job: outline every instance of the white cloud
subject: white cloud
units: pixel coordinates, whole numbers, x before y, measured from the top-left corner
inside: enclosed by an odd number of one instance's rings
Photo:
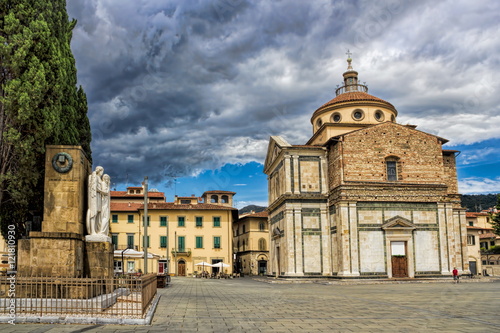
[[[492,179],[477,177],[464,178],[459,181],[459,185],[460,193],[465,194],[477,194],[496,193],[500,193],[500,175],[498,178]]]
[[[451,144],[468,144],[499,137],[500,106],[500,82],[494,74],[500,69],[496,56],[500,50],[498,15],[500,3],[492,1],[429,1],[408,2],[395,0],[377,1],[206,1],[160,1],[82,0],[67,2],[69,14],[78,20],[73,36],[72,47],[78,69],[79,81],[87,92],[93,137],[92,147],[94,163],[103,165],[118,182],[125,180],[125,175],[140,182],[145,172],[154,180],[198,174],[205,169],[216,169],[227,163],[263,162],[270,135],[283,135],[291,144],[304,144],[312,134],[310,118],[315,109],[331,99],[346,67],[345,54],[347,47],[353,52],[354,65],[362,80],[369,84],[371,94],[391,102],[399,111],[398,122],[417,124],[419,129],[450,139]],[[474,163],[473,151],[468,161]],[[221,8],[214,5],[227,4]]]

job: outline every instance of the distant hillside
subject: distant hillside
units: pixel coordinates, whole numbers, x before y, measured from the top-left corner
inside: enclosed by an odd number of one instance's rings
[[[484,195],[462,195],[461,201],[462,207],[466,208],[470,212],[478,212],[482,210],[490,208],[495,207],[497,203],[497,199],[498,195],[496,194],[488,194]]]
[[[479,211],[490,208],[495,207],[497,203],[497,194],[484,194],[479,195],[462,195],[461,200],[462,207],[464,207],[470,212],[474,212]],[[239,210],[239,215],[244,214],[253,211],[257,213],[263,211],[268,207],[259,206],[255,205],[249,205],[244,207]]]
[[[265,207],[254,205],[249,205],[240,209],[239,212],[240,216],[242,214],[248,213],[252,211],[253,211],[256,213],[264,211],[267,207]]]

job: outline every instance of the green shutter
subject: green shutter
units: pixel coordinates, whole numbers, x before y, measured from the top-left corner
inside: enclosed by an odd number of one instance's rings
[[[202,227],[203,219],[203,217],[196,217],[196,227]]]
[[[117,214],[113,214],[112,217],[112,223],[118,223],[118,216]]]
[[[112,239],[112,243],[115,251],[116,249],[117,251],[118,243],[118,234],[112,234],[111,239]]]
[[[183,236],[179,236],[178,239],[178,251],[181,252],[185,252],[185,237]]]
[[[134,223],[134,215],[128,215],[128,223]]]
[[[178,226],[180,227],[184,227],[185,225],[185,217],[183,217],[179,216],[178,219]]]
[[[214,248],[221,248],[220,243],[220,237],[216,236],[214,238]]]
[[[160,247],[162,248],[166,248],[167,246],[167,237],[165,236],[160,236]]]
[[[161,216],[160,219],[160,226],[162,227],[167,226],[167,217],[165,216]]]
[[[127,248],[129,248],[133,249],[134,247],[134,235],[127,235]]]
[[[220,217],[213,217],[213,226],[216,227],[220,227]]]
[[[201,236],[197,236],[196,239],[196,248],[203,248],[203,237]]]

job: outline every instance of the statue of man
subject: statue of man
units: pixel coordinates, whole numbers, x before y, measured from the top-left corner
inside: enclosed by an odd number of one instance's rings
[[[102,215],[102,186],[103,181],[102,177],[104,169],[100,166],[97,166],[94,172],[89,175],[88,188],[88,207],[86,223],[87,229],[87,233],[90,235],[96,235],[100,230]]]

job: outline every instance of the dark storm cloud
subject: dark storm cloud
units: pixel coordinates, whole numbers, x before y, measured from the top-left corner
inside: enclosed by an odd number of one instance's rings
[[[400,112],[399,122],[422,124],[419,128],[463,143],[472,142],[479,131],[486,138],[498,136],[491,125],[481,123],[482,118],[473,114],[480,107],[482,115],[498,116],[498,98],[493,92],[498,86],[497,78],[487,75],[500,67],[492,55],[499,54],[497,4],[493,2],[474,4],[464,1],[407,1],[397,0],[375,1],[250,1],[238,0],[188,1],[161,1],[83,0],[68,2],[68,13],[79,21],[74,33],[72,48],[77,62],[79,81],[87,92],[93,136],[93,157],[95,165],[103,165],[117,183],[128,181],[136,184],[146,175],[158,182],[167,182],[174,177],[188,176],[229,163],[263,162],[269,135],[283,135],[291,144],[304,144],[311,134],[310,117],[314,110],[332,98],[346,68],[346,49],[353,51],[354,65],[362,80],[370,84],[370,93],[392,102]],[[468,113],[479,122],[464,132],[462,128],[476,122],[464,119],[462,127],[444,128],[440,125],[444,118]]]

